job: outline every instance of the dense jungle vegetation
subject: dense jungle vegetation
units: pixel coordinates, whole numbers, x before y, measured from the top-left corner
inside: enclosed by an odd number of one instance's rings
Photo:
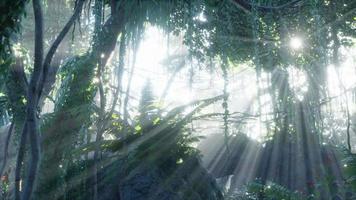
[[[238,200],[354,200],[356,196],[356,0],[0,0],[0,200]]]

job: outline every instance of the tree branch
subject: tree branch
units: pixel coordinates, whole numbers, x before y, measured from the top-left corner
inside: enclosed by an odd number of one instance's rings
[[[33,6],[35,22],[35,41],[34,64],[34,68],[28,89],[27,99],[26,118],[23,129],[22,133],[21,140],[22,147],[27,143],[22,140],[25,139],[26,141],[26,136],[28,133],[31,147],[31,161],[28,168],[27,172],[27,176],[25,181],[24,190],[21,196],[21,200],[30,200],[32,195],[36,177],[37,175],[38,164],[40,159],[40,151],[39,134],[37,120],[37,106],[39,90],[38,85],[40,79],[42,74],[43,66],[43,15],[40,0],[33,0]],[[19,169],[16,169],[19,173],[22,166],[19,162],[18,165]],[[23,160],[20,160],[21,163]]]
[[[38,98],[39,100],[42,94],[43,88],[46,82],[49,69],[52,59],[57,49],[64,38],[69,31],[71,27],[80,14],[82,10],[84,3],[87,0],[80,0],[77,4],[73,14],[69,20],[63,28],[53,43],[48,52],[45,58],[43,65],[43,70],[42,77],[39,84],[39,94]],[[56,76],[56,74],[57,68],[55,72],[51,74],[52,76]],[[48,94],[44,94],[45,96]]]

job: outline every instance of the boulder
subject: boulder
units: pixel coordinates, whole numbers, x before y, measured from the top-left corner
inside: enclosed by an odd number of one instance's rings
[[[171,170],[167,171],[164,165],[160,166],[154,163],[139,162],[142,163],[133,167],[128,164],[127,158],[116,161],[102,170],[100,175],[99,194],[100,200],[222,200],[223,196],[214,179],[202,166],[199,159],[197,157],[193,157],[180,164],[172,171]]]

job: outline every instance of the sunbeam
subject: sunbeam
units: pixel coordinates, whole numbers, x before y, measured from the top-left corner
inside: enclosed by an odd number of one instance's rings
[[[197,200],[356,200],[356,29],[355,0],[273,0],[192,0],[188,1],[146,0],[0,0],[0,200],[11,200]]]

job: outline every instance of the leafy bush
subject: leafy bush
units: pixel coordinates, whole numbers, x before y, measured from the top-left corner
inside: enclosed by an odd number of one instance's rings
[[[229,200],[299,200],[314,199],[311,197],[307,197],[299,192],[295,192],[291,191],[284,187],[278,184],[271,182],[266,183],[268,184],[263,184],[258,180],[256,181],[251,183],[247,185],[246,190],[247,191],[241,191],[227,196],[226,199]]]

